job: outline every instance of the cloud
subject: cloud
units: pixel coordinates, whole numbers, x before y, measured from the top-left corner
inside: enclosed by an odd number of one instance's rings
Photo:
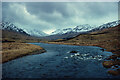
[[[55,30],[55,29],[71,27],[74,27],[81,24],[99,25],[103,24],[104,23],[113,21],[118,19],[118,6],[117,2],[76,2],[78,3],[74,2],[16,2],[12,3],[8,2],[4,2],[2,5],[2,10],[3,15],[2,17],[4,21],[8,21],[13,23],[22,28],[27,28],[32,29],[36,28],[42,30],[43,32],[50,33],[50,32]]]

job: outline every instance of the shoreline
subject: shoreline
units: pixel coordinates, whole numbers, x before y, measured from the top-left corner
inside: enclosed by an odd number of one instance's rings
[[[23,43],[1,43],[3,44],[2,48],[3,46],[2,50],[3,48],[2,55],[2,63],[3,63],[16,59],[24,56],[31,55],[40,54],[45,52],[47,51],[43,48],[39,46],[31,44]]]
[[[118,55],[119,51],[118,52],[116,48],[116,52],[114,49],[113,51],[109,49],[109,50],[105,47],[103,47],[104,45],[103,46],[94,44],[86,44],[88,45],[84,44],[80,44],[72,43],[58,42],[42,42],[44,43],[53,44],[57,44],[70,45],[83,46],[93,46],[100,47],[104,49],[106,50],[104,51],[112,52],[113,54],[107,58],[107,59],[102,62],[103,67],[108,68],[109,70],[108,69],[107,73],[112,75],[115,76],[120,76],[120,67],[119,69],[120,65],[120,55],[119,53]],[[111,71],[110,69],[111,68]]]
[[[47,51],[39,46],[31,44],[24,43],[8,43],[14,45],[15,47],[15,44],[17,44],[17,46],[15,50],[15,51],[14,53],[14,48],[11,54],[11,50],[8,50],[6,54],[5,51],[3,51],[2,56],[2,60],[3,58],[2,63],[3,63],[7,62],[11,60],[15,60],[14,59],[22,57],[28,55],[40,54],[45,52]],[[117,70],[110,70],[107,71],[108,73],[116,76],[116,75],[120,75],[120,67],[119,69],[120,65],[120,59],[116,59],[119,58],[120,58],[120,55],[118,55],[115,53],[106,49],[106,48],[99,45],[91,44],[89,44],[85,45],[87,44],[79,45],[81,44],[72,43],[58,42],[42,42],[40,43],[54,44],[58,44],[69,45],[84,46],[93,46],[100,47],[105,49],[105,51],[108,51],[113,53],[113,55],[108,57],[107,59],[102,62],[103,67],[108,68],[112,68],[113,69],[112,67],[114,66],[114,68],[115,69]],[[22,46],[27,46],[25,50],[23,48],[22,51],[24,53],[20,54],[19,53],[21,52],[21,48],[17,49],[19,45],[21,45],[22,44]],[[7,46],[8,49],[12,47],[9,46],[9,47]],[[3,48],[6,48],[4,46],[6,45],[3,45]],[[15,57],[14,54],[15,54],[18,53]],[[8,54],[10,51],[11,55]],[[116,68],[115,67],[117,65],[118,65]],[[33,49],[32,50],[32,51],[29,50]],[[5,44],[4,42],[3,44]],[[9,58],[6,58],[7,57]]]
[[[114,54],[119,55],[120,55],[120,54],[118,54],[117,49],[115,53],[115,51],[108,50],[107,48],[100,45],[92,44],[86,44],[88,45],[84,44],[79,44],[71,43],[59,42],[40,42],[43,43],[54,44],[58,44],[69,45],[82,46],[93,46],[100,47],[105,49],[105,51],[112,52]]]

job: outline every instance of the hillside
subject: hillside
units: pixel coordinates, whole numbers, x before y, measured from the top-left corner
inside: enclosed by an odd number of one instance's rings
[[[120,32],[120,25],[117,25],[119,26],[108,28],[103,30],[95,31],[97,32],[92,32],[88,34],[81,34],[77,36],[74,38],[66,40],[66,39],[61,40],[57,40],[54,42],[50,42],[50,43],[65,44],[73,45],[88,46],[97,46],[102,47],[106,49],[108,50],[106,51],[110,51],[117,54],[120,54],[120,50],[119,52],[120,46],[119,47],[120,43],[119,41],[120,37],[120,34],[119,36]]]
[[[2,30],[2,42],[37,42],[41,41],[41,39],[34,37],[31,36],[26,34],[19,33],[14,31],[6,30]]]

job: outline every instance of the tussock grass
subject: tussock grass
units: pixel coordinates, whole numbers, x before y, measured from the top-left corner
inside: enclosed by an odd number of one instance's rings
[[[22,43],[3,43],[2,46],[2,61],[3,63],[17,58],[20,57],[27,55],[34,54],[38,54],[44,52],[45,52],[45,50],[39,46],[34,45],[30,44]]]

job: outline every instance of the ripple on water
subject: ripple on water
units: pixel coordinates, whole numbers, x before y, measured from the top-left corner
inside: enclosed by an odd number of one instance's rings
[[[52,44],[38,43],[33,43],[31,44],[39,45],[47,50],[48,51],[42,54],[33,55],[27,56],[14,60],[11,61],[4,64],[3,65],[3,77],[11,77],[22,78],[40,78],[47,77],[52,78],[56,77],[57,78],[61,77],[62,78],[66,77],[77,78],[83,77],[84,79],[87,75],[88,78],[95,77],[99,78],[103,78],[114,77],[106,73],[106,69],[102,66],[101,61],[105,59],[109,54],[104,54],[104,52],[99,49],[102,49],[98,47],[86,46],[79,46],[61,45]],[[75,54],[69,53],[71,51],[78,51],[78,53],[73,53]]]
[[[64,57],[65,59],[69,59],[72,58],[70,59],[74,58],[72,59],[83,60],[93,60],[91,59],[95,60],[99,60],[97,61],[103,60],[107,57],[103,55],[92,55],[89,53],[82,54],[78,53],[73,53],[75,54],[71,54]]]

